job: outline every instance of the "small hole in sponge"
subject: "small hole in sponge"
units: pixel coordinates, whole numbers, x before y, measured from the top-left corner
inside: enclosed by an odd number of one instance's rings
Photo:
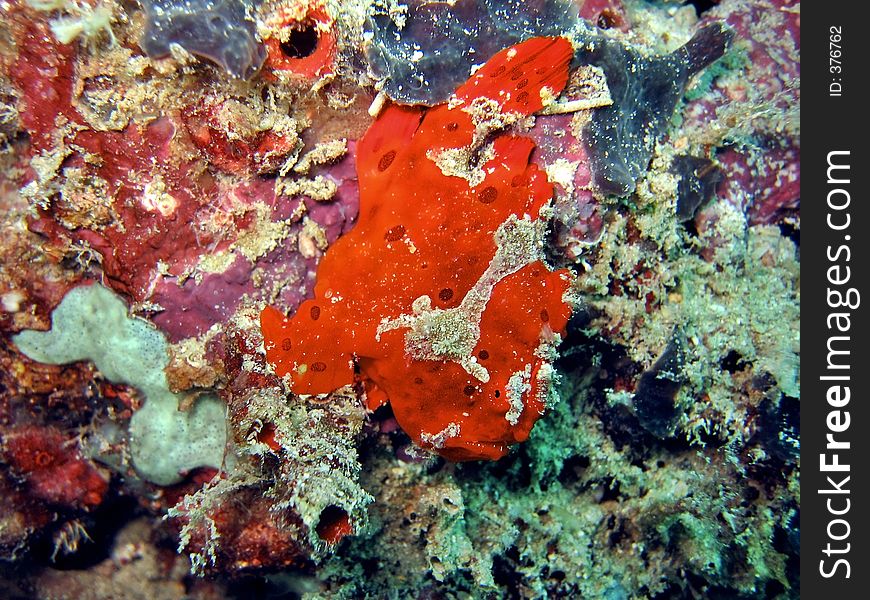
[[[483,360],[487,360],[488,359],[490,355],[488,351],[484,349],[479,351],[478,354],[479,359]]]
[[[273,452],[278,452],[282,449],[275,437],[277,429],[275,425],[267,422],[263,424],[263,427],[257,435],[257,441],[267,445]]]
[[[476,387],[472,385],[466,385],[463,389],[463,393],[467,396],[472,396],[476,391]]]
[[[34,457],[34,461],[37,467],[43,468],[51,465],[54,461],[54,457],[50,453],[40,450],[35,453]]]
[[[327,365],[323,362],[317,361],[319,362],[314,362],[311,366],[311,370],[314,372],[319,372],[317,373],[323,372],[327,369]]]
[[[319,319],[320,318],[321,310],[319,306],[312,306],[310,309],[310,315],[311,319],[315,321]]]
[[[599,15],[596,21],[596,25],[601,29],[609,29],[622,26],[624,24],[624,20],[619,13],[611,9],[605,8]],[[691,4],[695,4],[695,2],[690,2]]]
[[[348,515],[346,511],[334,505],[329,505],[321,513],[315,530],[320,539],[329,544],[336,544],[345,536],[352,533],[353,529]]]
[[[287,58],[298,59],[305,58],[312,55],[316,50],[319,37],[316,29],[314,25],[306,25],[301,28],[292,30],[287,41],[281,43],[280,47],[282,51]]]

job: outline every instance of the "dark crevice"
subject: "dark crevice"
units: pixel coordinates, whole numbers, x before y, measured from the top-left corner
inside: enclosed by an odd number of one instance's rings
[[[280,47],[285,56],[292,59],[301,59],[312,55],[316,51],[318,40],[318,34],[316,29],[313,25],[309,25],[303,28],[292,30],[287,41],[280,44]]]
[[[706,12],[719,4],[719,0],[689,0],[687,3],[695,8],[697,14],[700,18]]]

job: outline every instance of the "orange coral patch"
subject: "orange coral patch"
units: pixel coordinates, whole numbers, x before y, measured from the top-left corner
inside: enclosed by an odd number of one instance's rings
[[[284,23],[285,31],[279,32],[288,39],[282,40],[280,36],[267,37],[264,41],[267,50],[266,65],[267,73],[275,77],[268,71],[282,71],[302,79],[315,79],[332,72],[337,51],[337,45],[333,20],[322,7],[309,10],[304,18],[288,17]],[[280,12],[275,18],[280,19]]]

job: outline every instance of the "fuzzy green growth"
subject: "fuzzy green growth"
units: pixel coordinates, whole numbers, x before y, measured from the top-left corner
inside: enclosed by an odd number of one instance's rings
[[[749,63],[749,59],[747,53],[747,49],[736,43],[718,60],[708,67],[698,75],[693,85],[685,92],[684,99],[687,101],[693,101],[699,99],[708,94],[716,80],[727,73],[744,69]]]

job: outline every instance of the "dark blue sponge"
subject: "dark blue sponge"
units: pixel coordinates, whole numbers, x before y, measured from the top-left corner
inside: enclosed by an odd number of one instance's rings
[[[248,79],[258,72],[266,57],[265,48],[257,36],[254,13],[261,0],[141,0],[147,14],[147,24],[140,45],[151,58],[160,58],[170,55],[170,45],[175,43],[192,54],[211,61],[222,67],[233,76]]]

